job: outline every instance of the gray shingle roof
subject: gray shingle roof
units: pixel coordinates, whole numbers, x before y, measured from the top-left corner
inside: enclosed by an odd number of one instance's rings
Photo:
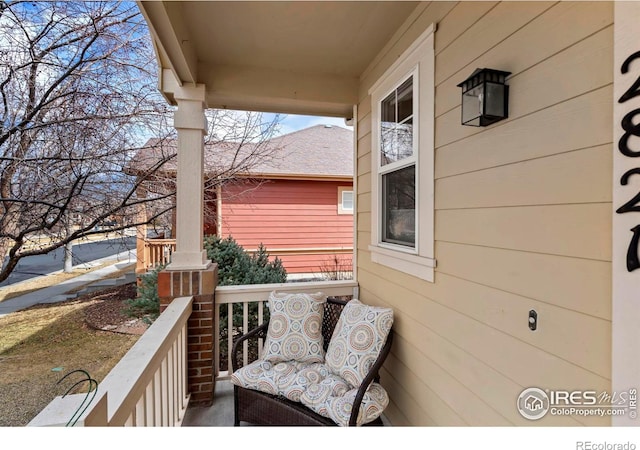
[[[262,144],[246,143],[241,146],[237,143],[227,142],[208,144],[205,148],[205,165],[208,171],[222,170],[238,161],[243,161],[236,173],[240,175],[285,177],[289,176],[316,177],[337,177],[344,178],[353,176],[353,131],[337,126],[318,125],[273,138]],[[175,153],[175,141],[166,140],[162,142],[157,139],[150,139],[143,148],[139,149],[130,165],[138,170],[144,170],[166,155]],[[175,171],[177,162],[175,157],[164,166],[165,171]],[[262,157],[253,157],[252,154],[260,154]]]

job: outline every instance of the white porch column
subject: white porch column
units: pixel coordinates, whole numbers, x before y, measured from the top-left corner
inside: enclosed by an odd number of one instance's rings
[[[207,259],[203,244],[204,179],[204,137],[207,127],[205,115],[205,86],[201,84],[188,86],[179,86],[173,77],[165,73],[163,77],[163,92],[172,94],[177,105],[177,109],[174,116],[174,125],[177,131],[177,157],[178,161],[177,178],[176,211],[176,250],[172,256],[172,261],[167,268],[171,270],[197,270],[207,268],[211,262]]]
[[[614,2],[614,41],[613,156],[612,285],[612,393],[628,393],[627,411],[624,415],[612,417],[612,425],[636,426],[640,425],[638,397],[640,386],[640,214],[636,197],[640,180],[640,129],[637,125],[640,121],[640,98],[638,87],[640,80],[640,3],[629,1]]]

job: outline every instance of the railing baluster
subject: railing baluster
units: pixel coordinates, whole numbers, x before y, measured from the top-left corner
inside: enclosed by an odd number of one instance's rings
[[[168,363],[166,356],[161,363],[161,379],[162,381],[161,385],[162,401],[162,421],[161,426],[169,426],[169,392],[168,394],[169,386]]]
[[[167,359],[168,381],[167,383],[168,387],[168,405],[167,409],[168,419],[168,426],[174,426],[176,422],[176,400],[175,396],[176,390],[176,386],[174,352],[174,345],[168,352]]]
[[[258,301],[258,325],[262,325],[264,322],[264,302],[262,301]],[[258,347],[258,358],[262,358],[262,353],[263,339],[259,338],[257,343]]]
[[[161,426],[162,406],[161,391],[160,393],[161,383],[161,375],[160,368],[157,369],[154,375],[153,386],[154,417],[152,426]]]
[[[154,426],[155,409],[154,402],[155,397],[153,385],[153,381],[147,385],[144,396],[145,398],[145,426]]]
[[[187,366],[186,361],[187,341],[186,337],[187,333],[186,325],[181,331],[178,340],[178,360],[179,366],[178,375],[179,379],[178,390],[178,396],[180,403],[180,409],[179,414],[181,414],[181,420],[187,406],[188,400],[187,389],[188,391],[187,382]]]
[[[182,392],[183,373],[184,367],[182,363],[182,338],[183,336],[181,331],[176,341],[175,346],[175,350],[176,356],[175,360],[176,368],[175,374],[176,374],[176,406],[177,421],[181,420],[180,412],[183,408]]]
[[[142,396],[136,404],[135,413],[135,420],[133,425],[137,427],[142,427],[146,425],[146,413],[145,409],[146,399],[146,394],[143,394]]]
[[[227,332],[228,334],[227,339],[228,345],[227,343],[228,363],[227,370],[228,374],[232,373],[232,358],[233,336],[233,304],[227,304],[228,313],[228,317],[227,321],[228,323]]]
[[[220,370],[219,369],[221,359],[220,348],[220,313],[221,305],[214,302],[214,340],[214,361],[216,362],[214,370],[214,376],[217,378],[219,375]]]
[[[248,326],[249,304],[249,302],[243,302],[243,316],[242,333],[246,333],[250,331]],[[248,365],[248,341],[245,340],[243,343],[243,366]]]

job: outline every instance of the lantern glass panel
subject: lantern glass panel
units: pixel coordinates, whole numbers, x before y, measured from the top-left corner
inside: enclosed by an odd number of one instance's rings
[[[485,115],[501,118],[505,116],[504,93],[505,86],[500,84],[490,83],[486,83],[485,104]]]
[[[480,117],[482,114],[482,85],[479,85],[463,93],[462,108],[462,123],[465,124],[478,126],[480,123]]]

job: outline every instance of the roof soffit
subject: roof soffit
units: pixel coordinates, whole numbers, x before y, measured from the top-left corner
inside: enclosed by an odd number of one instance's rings
[[[204,83],[207,87],[207,102],[211,107],[350,117],[353,104],[357,102],[357,88],[360,75],[415,8],[417,2],[357,1],[186,1],[174,2],[140,1],[140,6],[151,27],[157,46],[167,54],[165,62],[160,51],[160,62],[165,69],[168,62],[180,81]]]

